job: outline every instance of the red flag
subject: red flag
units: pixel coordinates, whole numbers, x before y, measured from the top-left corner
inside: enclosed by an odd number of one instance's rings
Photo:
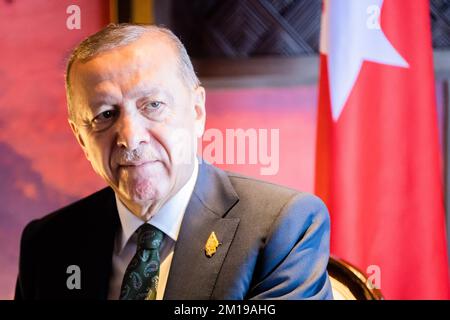
[[[322,21],[320,85],[316,174],[316,191],[328,205],[331,218],[331,253],[347,260],[371,275],[374,284],[378,285],[386,299],[449,299],[449,286],[441,161],[438,137],[432,57],[429,5],[427,0],[406,1],[376,0],[325,0]]]

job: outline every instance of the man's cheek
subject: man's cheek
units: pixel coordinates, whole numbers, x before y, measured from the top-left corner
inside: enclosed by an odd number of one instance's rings
[[[172,157],[174,160],[176,165],[181,164],[187,164],[191,161],[192,155],[192,151],[194,148],[194,141],[192,136],[192,132],[191,132],[184,128],[176,128],[172,133],[171,137],[170,142]]]
[[[89,160],[95,172],[99,175],[105,179],[106,178],[111,176],[112,174],[111,166],[110,164],[109,153],[101,149],[97,148],[90,148],[89,153]]]

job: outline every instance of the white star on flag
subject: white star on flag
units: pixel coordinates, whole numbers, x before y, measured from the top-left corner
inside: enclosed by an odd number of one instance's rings
[[[363,62],[368,61],[388,65],[408,68],[409,65],[396,50],[385,36],[380,26],[380,17],[383,0],[325,0],[324,13],[322,19],[321,52],[328,55],[328,68],[332,116],[334,121],[337,121],[343,109],[358,76]]]

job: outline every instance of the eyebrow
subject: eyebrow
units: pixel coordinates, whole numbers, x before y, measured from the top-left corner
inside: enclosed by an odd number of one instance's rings
[[[157,86],[151,87],[149,87],[144,84],[139,84],[135,86],[128,92],[127,93],[126,97],[134,97],[144,95],[152,95],[163,94],[167,96],[171,96],[167,91]]]
[[[126,97],[131,98],[150,96],[158,95],[162,95],[168,99],[169,99],[171,103],[174,100],[172,95],[166,90],[160,87],[156,86],[152,87],[148,87],[143,84],[141,84],[136,86],[131,90],[127,93]]]
[[[168,91],[161,88],[157,86],[151,87],[145,86],[145,84],[139,84],[135,86],[128,92],[127,91],[126,98],[137,98],[141,97],[158,95],[162,95],[168,99],[169,99],[172,104],[174,100],[172,95]],[[118,96],[113,93],[104,92],[100,92],[90,105],[92,109],[97,109],[104,105],[114,105],[121,101],[122,97]]]
[[[90,104],[90,107],[93,109],[97,109],[104,105],[112,105],[110,106],[117,104],[117,102],[121,100],[115,95],[105,94],[101,94],[93,100]]]

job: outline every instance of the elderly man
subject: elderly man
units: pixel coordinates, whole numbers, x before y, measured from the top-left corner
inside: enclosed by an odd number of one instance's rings
[[[203,133],[205,122],[205,89],[201,87],[185,49],[179,40],[168,30],[160,27],[121,24],[109,26],[83,41],[72,53],[67,67],[66,82],[70,127],[95,172],[110,186],[26,226],[22,236],[19,273],[16,290],[16,299],[164,299],[330,299],[332,295],[326,268],[329,256],[329,217],[325,205],[315,196],[217,169],[196,156],[197,140]]]

